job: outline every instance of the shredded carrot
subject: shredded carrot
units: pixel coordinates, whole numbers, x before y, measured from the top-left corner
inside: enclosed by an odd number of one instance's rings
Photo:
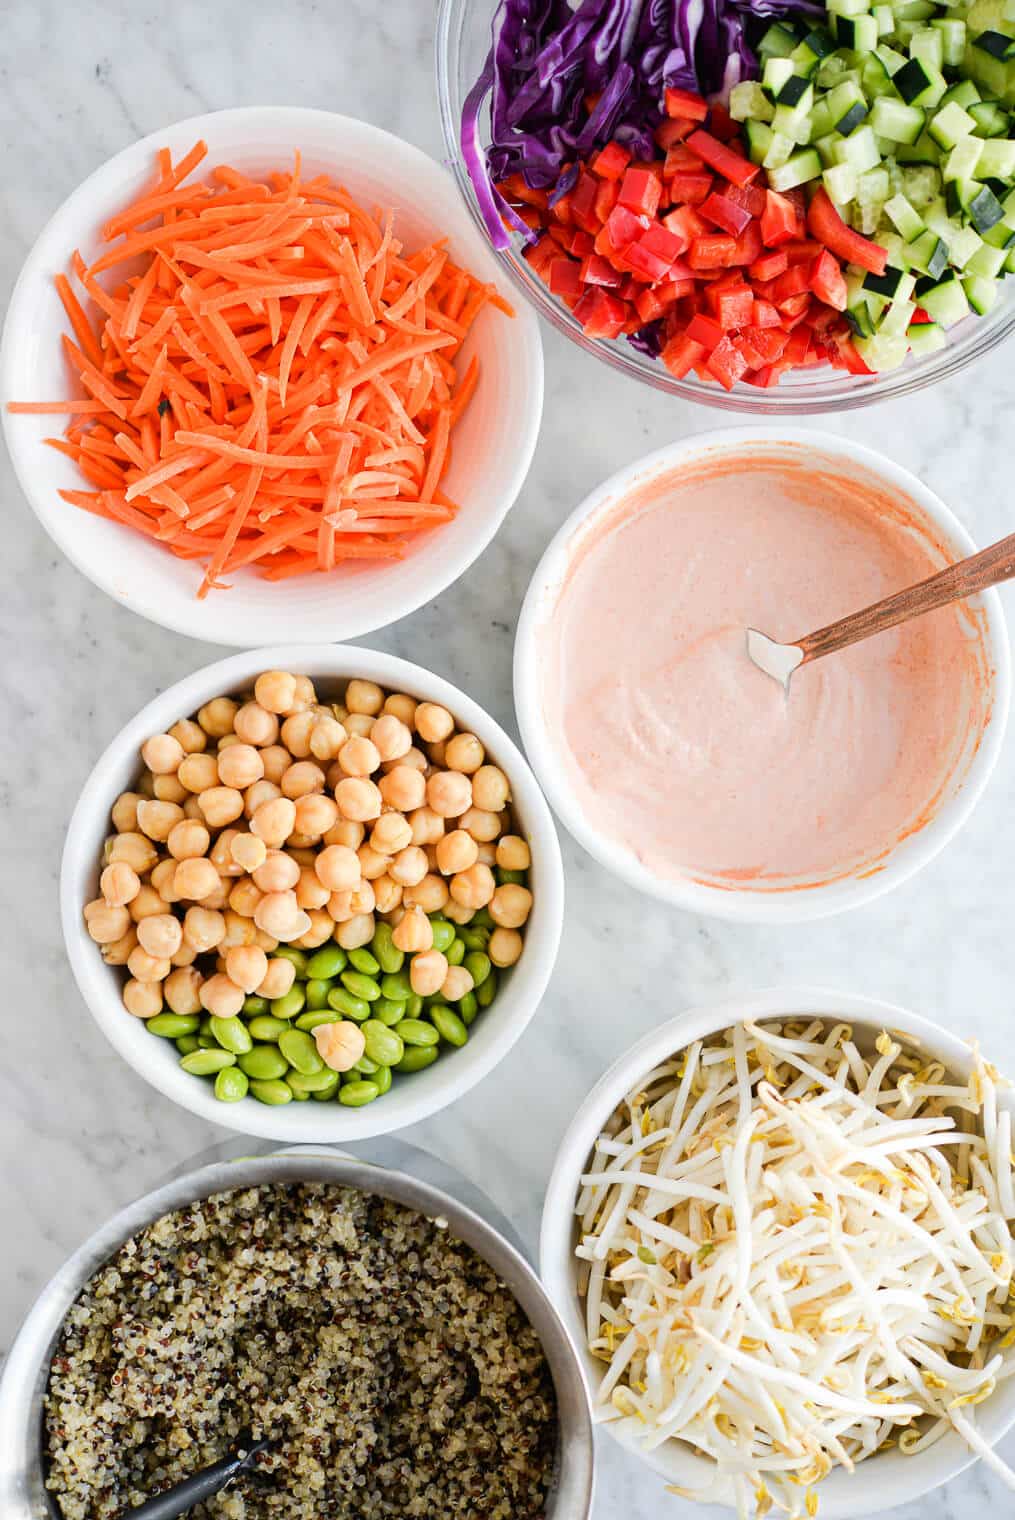
[[[71,400],[9,402],[12,413],[67,416],[64,438],[44,440],[73,460],[92,490],[60,490],[61,500],[141,533],[185,562],[205,565],[196,593],[202,597],[240,570],[274,580],[334,570],[348,561],[401,559],[415,534],[429,532],[455,517],[458,507],[439,489],[451,459],[451,435],[480,381],[475,356],[459,375],[455,362],[470,327],[486,307],[513,314],[497,291],[451,263],[445,238],[407,253],[397,236],[394,211],[368,213],[328,177],[301,178],[298,152],[293,171],[253,180],[224,164],[210,169],[203,181],[189,179],[208,151],[200,142],[174,166],[169,150],[159,150],[155,174],[133,203],[106,221],[103,249],[89,266],[75,250],[69,267],[96,317],[92,318],[63,273],[54,280],[71,329],[62,346],[85,394]],[[129,279],[106,273],[132,260]]]

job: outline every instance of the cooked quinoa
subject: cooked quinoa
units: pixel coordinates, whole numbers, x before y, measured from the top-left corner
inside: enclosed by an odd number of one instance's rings
[[[141,1500],[231,1453],[243,1433],[280,1438],[281,1445],[221,1494],[191,1511],[198,1520],[363,1520],[387,1516],[531,1520],[544,1514],[558,1429],[551,1376],[538,1339],[509,1289],[473,1250],[427,1218],[379,1197],[326,1185],[296,1184],[225,1192],[161,1218],[132,1239],[92,1278],[68,1315],[51,1368],[45,1404],[47,1483],[65,1520],[111,1520]]]

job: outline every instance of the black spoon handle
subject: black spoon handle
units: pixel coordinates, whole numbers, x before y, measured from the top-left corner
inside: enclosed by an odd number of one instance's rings
[[[122,1520],[178,1520],[200,1502],[214,1496],[222,1490],[230,1480],[250,1465],[255,1457],[273,1445],[272,1441],[262,1440],[241,1455],[234,1454],[185,1479],[172,1488],[154,1496],[125,1514]]]

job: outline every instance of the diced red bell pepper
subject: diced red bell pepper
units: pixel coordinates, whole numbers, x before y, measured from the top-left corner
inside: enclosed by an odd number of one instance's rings
[[[658,254],[642,239],[629,245],[624,251],[625,262],[636,274],[651,282],[658,282],[663,280],[667,274],[672,263],[672,257],[668,259]],[[660,231],[667,231],[660,227]]]
[[[776,250],[764,254],[751,265],[748,272],[752,280],[765,282],[774,280],[788,268],[788,260],[784,251]]]
[[[686,118],[700,122],[705,121],[709,114],[708,104],[699,94],[682,89],[666,87],[664,97],[666,115],[671,118]]]
[[[515,213],[522,222],[532,230],[539,230],[544,226],[545,216],[538,209],[530,206],[515,207]]]
[[[778,309],[782,317],[782,324],[785,330],[790,330],[800,321],[808,316],[811,304],[811,297],[808,290],[800,294],[790,297],[778,304]]]
[[[763,251],[763,242],[759,222],[752,220],[736,239],[736,251],[733,263],[739,266],[753,264]]]
[[[561,256],[552,260],[549,267],[549,287],[552,293],[560,298],[571,297],[579,298],[583,293],[584,288],[579,265],[575,260],[565,256]]]
[[[841,319],[838,311],[831,306],[822,304],[815,309],[812,307],[810,318],[810,325],[813,333],[826,339],[841,326]]]
[[[838,353],[843,367],[852,374],[869,374],[873,373],[856,350],[851,338],[843,336],[837,345]]]
[[[723,195],[713,191],[701,205],[700,215],[733,236],[739,236],[752,221],[750,213],[735,204]]]
[[[623,285],[624,277],[606,258],[599,254],[593,253],[585,258],[580,265],[580,277],[583,285],[594,285],[617,290]]]
[[[550,266],[559,256],[558,246],[550,236],[544,235],[535,244],[531,244],[523,250],[523,256],[535,273],[544,280],[548,278]]]
[[[766,202],[766,192],[763,187],[751,184],[740,186],[730,183],[725,183],[721,189],[721,193],[735,205],[742,207],[753,217],[760,218],[765,208]]]
[[[637,240],[638,246],[649,251],[659,258],[665,261],[668,267],[685,251],[687,244],[681,234],[670,229],[659,223],[653,223]]]
[[[637,216],[624,205],[617,205],[611,212],[606,222],[606,230],[614,247],[618,250],[622,250],[641,236],[651,224],[647,218]]]
[[[723,330],[717,322],[703,313],[698,312],[688,324],[686,331],[688,337],[700,344],[707,350],[711,351],[721,342],[724,335]]]
[[[577,225],[593,235],[598,231],[601,222],[596,213],[596,199],[602,182],[593,175],[583,170],[575,185],[569,193],[570,212],[573,220]]]
[[[912,315],[910,321],[910,325],[914,324],[927,324],[933,320],[924,308],[917,306]]]
[[[769,190],[766,194],[766,204],[760,220],[762,238],[766,247],[774,248],[796,238],[802,230],[795,206],[787,197]]]
[[[758,298],[756,292],[753,321],[756,326],[768,328],[781,328],[782,320],[776,307],[767,300]]]
[[[785,348],[783,357],[793,365],[801,365],[805,362],[810,346],[811,337],[810,330],[804,324],[794,330]]]
[[[605,223],[618,202],[619,192],[619,186],[616,181],[604,180],[599,185],[595,201],[595,215],[600,224]]]
[[[739,138],[740,132],[740,126],[732,118],[723,103],[716,101],[711,108],[708,125],[712,135],[724,142],[731,142]]]
[[[665,119],[654,129],[653,136],[657,145],[665,152],[685,140],[696,128],[698,124],[693,120],[686,118]]]
[[[622,332],[632,310],[627,303],[600,287],[592,287],[586,293],[575,308],[574,314],[588,336],[605,339],[617,338]]]
[[[824,249],[814,261],[810,270],[810,287],[819,300],[837,311],[845,311],[847,303],[847,289],[845,277],[838,261],[829,250]]]
[[[665,283],[655,288],[643,288],[635,298],[634,303],[643,324],[647,324],[661,317],[679,298],[679,286],[674,283]]]
[[[696,238],[692,243],[686,260],[693,270],[704,270],[730,267],[736,255],[736,239],[726,234],[705,234]]]
[[[781,245],[781,250],[786,254],[789,264],[810,263],[815,259],[822,250],[822,245],[810,239],[793,239]]]
[[[685,249],[690,246],[692,241],[706,232],[707,225],[697,212],[689,206],[680,206],[666,214],[662,219],[663,226],[683,239]]]
[[[649,167],[633,166],[626,170],[621,184],[619,204],[637,215],[654,217],[658,209],[661,196],[661,180]]]
[[[702,160],[682,143],[668,150],[664,164],[664,177],[668,178],[677,173],[684,172],[700,172],[704,167]]]
[[[708,371],[728,390],[732,389],[737,380],[741,379],[749,367],[747,359],[739,352],[731,338],[727,335],[712,351],[706,362]]]
[[[734,184],[742,186],[750,183],[760,173],[760,166],[753,164],[741,154],[734,151],[708,132],[699,129],[688,138],[688,146],[701,157],[705,163]]]
[[[806,265],[791,265],[783,274],[773,281],[771,291],[771,298],[776,306],[780,306],[789,299],[809,290],[810,286],[810,271]]]
[[[884,273],[888,257],[886,250],[853,230],[843,221],[823,186],[815,194],[807,211],[807,225],[813,236],[845,263],[855,263],[865,270],[879,275]]]
[[[703,345],[693,339],[687,333],[678,333],[665,344],[661,352],[661,360],[668,370],[677,378],[683,378],[690,370],[703,362],[707,352]]]
[[[770,328],[753,325],[746,330],[745,336],[749,337],[752,347],[760,354],[762,363],[769,364],[781,357],[789,341],[789,335],[781,330],[774,330]]]
[[[750,288],[745,285],[739,288],[717,289],[714,285],[707,293],[708,304],[721,328],[725,331],[735,330],[752,324],[754,297]]]
[[[699,173],[679,172],[669,177],[668,182],[672,199],[676,204],[698,205],[704,202],[710,194],[713,184],[713,176],[705,170]]]
[[[614,141],[607,144],[595,157],[590,164],[592,169],[600,178],[619,182],[632,159],[632,153],[620,143]]]
[[[529,187],[520,173],[512,173],[499,183],[497,187],[507,200],[530,205],[544,211],[548,208],[549,191]]]

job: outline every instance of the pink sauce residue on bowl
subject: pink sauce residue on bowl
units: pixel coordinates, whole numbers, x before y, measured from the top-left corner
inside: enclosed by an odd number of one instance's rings
[[[963,778],[990,714],[991,687],[983,614],[966,605],[946,608],[803,668],[794,675],[789,695],[748,660],[744,637],[749,626],[790,641],[931,574],[955,556],[923,510],[861,467],[788,444],[748,454],[722,451],[645,481],[583,524],[544,635],[546,651],[543,698],[546,727],[563,756],[569,783],[589,824],[662,878],[688,877],[717,886],[784,891],[875,871],[897,844],[928,821]]]

